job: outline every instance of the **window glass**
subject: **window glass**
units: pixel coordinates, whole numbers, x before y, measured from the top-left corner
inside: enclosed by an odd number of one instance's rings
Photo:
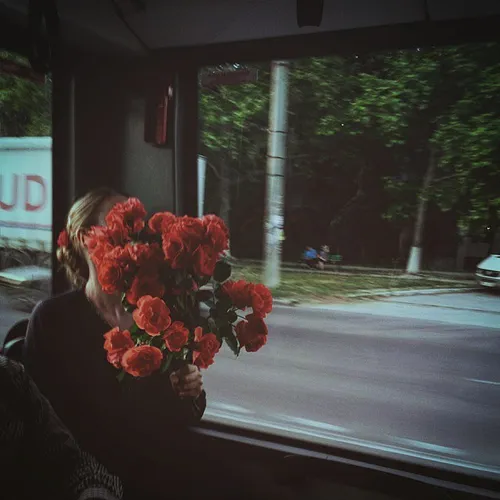
[[[26,59],[16,54],[0,51],[0,267],[0,345],[14,323],[27,317],[36,303],[49,295],[51,275],[52,197],[51,79],[32,72]]]
[[[205,374],[209,403],[206,418],[234,425],[481,475],[500,477],[500,294],[500,257],[487,257],[500,253],[500,47],[494,43],[439,47],[424,47],[380,53],[218,66],[200,70],[200,111],[201,145],[199,161],[200,213],[217,213],[230,226],[234,276],[273,285],[275,308],[269,319],[269,341],[258,353],[243,353],[237,361],[228,349]]]

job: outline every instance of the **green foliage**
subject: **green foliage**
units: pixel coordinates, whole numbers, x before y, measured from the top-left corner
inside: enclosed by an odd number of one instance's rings
[[[51,119],[51,80],[48,76],[44,85],[40,84],[11,75],[0,73],[0,136],[18,137],[31,136],[51,136],[52,132]],[[0,57],[12,60],[20,64],[28,64],[22,57],[0,50]]]
[[[343,201],[335,203],[325,201],[325,210],[331,210],[332,222],[345,216],[344,206],[361,202],[367,193],[376,193],[379,180],[383,180],[387,201],[380,209],[387,220],[410,220],[414,218],[432,148],[437,162],[435,176],[428,193],[431,202],[444,211],[453,210],[464,228],[485,223],[500,209],[498,187],[500,183],[499,153],[500,135],[500,51],[497,43],[442,47],[431,47],[346,57],[316,57],[293,61],[290,72],[289,107],[288,175],[297,176],[312,184],[319,177],[324,185],[331,185],[332,198]],[[258,82],[232,86],[222,86],[217,91],[203,90],[201,100],[203,149],[216,170],[222,157],[230,168],[221,175],[231,175],[233,182],[264,179],[270,82],[269,64],[260,64]],[[332,191],[340,182],[344,190]],[[216,172],[220,179],[222,169]]]
[[[175,353],[171,352],[169,352],[167,356],[165,356],[160,369],[160,372],[163,373],[167,372],[171,365],[175,357]]]
[[[230,264],[227,264],[229,263],[222,261],[218,261],[215,267],[214,276],[213,274],[214,280],[218,283],[222,283],[228,279],[230,278],[232,270]]]
[[[371,56],[351,67],[352,71],[345,83],[351,100],[348,109],[340,114],[344,130],[351,135],[360,136],[360,147],[372,137],[377,137],[385,146],[393,150],[393,158],[400,166],[393,175],[386,177],[386,188],[393,202],[387,209],[385,216],[390,219],[406,219],[413,216],[432,147],[438,160],[436,179],[431,188],[431,199],[444,210],[456,210],[464,226],[471,220],[487,220],[491,206],[499,207],[498,192],[499,179],[498,150],[500,135],[499,100],[500,72],[498,44],[481,44],[464,46],[421,49],[391,52]],[[322,116],[317,132],[324,135],[336,134],[339,130],[338,107]],[[324,102],[329,103],[343,93],[331,88]]]
[[[223,336],[224,340],[225,339],[226,343],[233,353],[237,356],[239,356],[241,349],[237,340],[234,334],[232,332]]]

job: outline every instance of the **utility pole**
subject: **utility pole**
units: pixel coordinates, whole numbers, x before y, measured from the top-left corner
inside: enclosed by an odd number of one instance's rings
[[[197,164],[198,172],[198,216],[199,218],[203,217],[204,213],[204,206],[205,188],[206,166],[207,161],[206,157],[202,155],[198,155],[198,160]]]
[[[288,127],[287,119],[288,111],[288,80],[290,63],[286,61],[272,61],[271,66],[271,97],[269,115],[269,126],[267,160],[266,189],[266,208],[264,224],[265,242],[264,254],[265,258],[264,275],[264,283],[272,289],[280,284],[282,243],[284,222],[284,198],[286,151]]]

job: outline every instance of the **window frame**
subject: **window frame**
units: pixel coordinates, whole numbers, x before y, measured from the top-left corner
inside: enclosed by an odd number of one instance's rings
[[[250,63],[270,60],[355,54],[431,46],[500,41],[500,15],[480,18],[448,21],[434,21],[276,38],[263,40],[218,44],[208,46],[155,50],[158,60],[167,61],[192,80],[194,68],[197,74],[203,67],[232,62]],[[465,473],[450,471],[443,468],[413,463],[404,459],[398,460],[327,445],[321,445],[297,439],[202,420],[193,430],[227,441],[233,441],[239,445],[255,447],[261,450],[271,450],[279,455],[294,455],[323,464],[327,472],[325,478],[335,476],[338,481],[344,476],[337,471],[345,469],[360,471],[368,485],[367,489],[392,494],[400,492],[403,485],[411,489],[417,485],[425,485],[427,492],[438,491],[454,492],[488,498],[500,498],[494,493],[500,490],[500,480]],[[180,212],[196,216],[197,171],[196,156],[181,160],[176,154],[174,164],[175,171],[181,170],[183,193],[189,193],[189,204],[175,203]],[[198,147],[199,123],[192,120],[198,119],[198,112],[188,117],[176,118],[176,125],[188,130],[195,126],[198,132],[196,140],[184,140],[184,147]],[[191,80],[191,91],[183,95],[184,105],[191,106],[195,100],[198,107],[199,86],[194,92]],[[356,486],[360,483],[358,476],[354,481]],[[176,100],[176,111],[180,105]],[[380,487],[386,480],[388,485]]]
[[[198,112],[188,111],[194,102],[198,107],[198,71],[201,67],[231,61],[251,62],[281,58],[297,58],[416,47],[420,45],[435,45],[500,40],[500,16],[481,19],[425,23],[361,29],[191,48],[163,49],[154,51],[157,63],[177,72],[175,94],[174,167],[176,183],[176,208],[180,213],[195,214],[197,189],[196,160],[198,149],[198,134],[186,134],[190,130],[198,130]],[[487,496],[500,489],[500,482],[472,475],[449,472],[438,468],[418,465],[326,445],[322,445],[211,422],[202,421],[192,432],[207,434],[223,442],[233,442],[240,447],[258,454],[270,454],[278,460],[293,455],[312,462],[311,470],[321,471],[321,476],[358,485],[362,482],[368,490],[394,493],[403,491],[423,483],[429,490],[457,492]],[[71,203],[74,190],[75,162],[74,96],[71,89],[74,84],[71,67],[55,67],[53,74],[53,137],[54,141],[53,162],[53,227],[54,249],[57,232]],[[57,272],[57,262],[54,258],[52,267],[53,281],[53,295],[66,289],[65,279]],[[183,92],[178,93],[179,85],[186,85]],[[194,153],[183,154],[194,147]]]

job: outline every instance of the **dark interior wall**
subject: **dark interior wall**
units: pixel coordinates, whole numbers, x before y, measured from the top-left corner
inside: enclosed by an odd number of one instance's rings
[[[137,95],[126,99],[124,114],[124,150],[121,161],[123,168],[121,180],[121,185],[126,193],[140,198],[145,203],[148,210],[155,211],[163,210],[174,211],[174,195],[173,152],[172,148],[160,148],[149,145],[144,140],[145,95]]]
[[[150,94],[150,82],[153,77],[148,67],[138,67],[130,61],[94,60],[78,62],[75,73],[75,192],[78,197],[96,186],[107,185],[126,193],[140,198],[146,205],[149,210],[174,210],[173,152],[171,148],[159,148],[144,142],[144,133],[146,101]]]

